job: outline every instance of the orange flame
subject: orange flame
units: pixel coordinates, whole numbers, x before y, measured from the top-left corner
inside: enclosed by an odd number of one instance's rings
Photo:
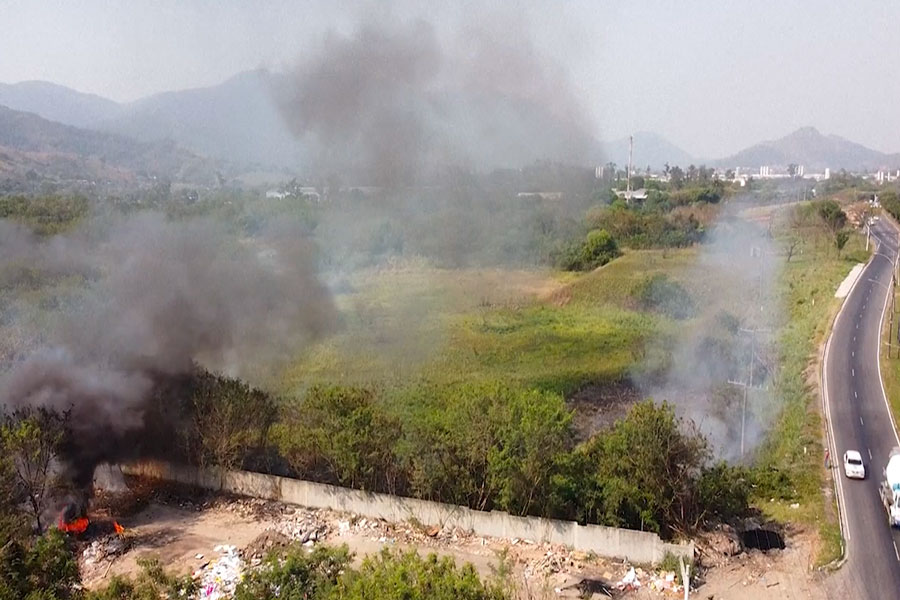
[[[87,528],[89,524],[89,519],[82,517],[69,522],[59,521],[59,529],[64,532],[79,534],[83,533]]]
[[[120,535],[124,533],[125,529],[124,527],[120,525],[117,521],[113,521],[114,528],[116,533]]]

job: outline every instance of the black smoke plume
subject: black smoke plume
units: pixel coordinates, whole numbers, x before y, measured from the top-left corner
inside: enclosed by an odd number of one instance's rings
[[[426,21],[387,25],[367,23],[350,36],[329,33],[318,47],[286,77],[278,94],[282,112],[292,132],[309,145],[314,174],[335,174],[352,179],[349,183],[391,187],[427,183],[448,168],[457,167],[482,171],[498,168],[519,167],[539,159],[588,165],[594,130],[563,69],[537,53],[526,30],[514,19],[494,19],[441,35]]]
[[[271,364],[325,331],[335,320],[331,296],[318,281],[312,249],[289,231],[278,231],[252,239],[238,240],[212,221],[169,222],[157,214],[144,214],[106,226],[41,240],[8,223],[0,221],[0,275],[23,268],[47,277],[78,275],[85,282],[68,306],[39,332],[43,342],[0,378],[0,405],[10,411],[25,405],[71,411],[72,438],[63,457],[77,486],[87,487],[97,463],[128,458],[139,448],[149,399],[161,382],[189,374],[197,364],[238,375],[246,365]]]

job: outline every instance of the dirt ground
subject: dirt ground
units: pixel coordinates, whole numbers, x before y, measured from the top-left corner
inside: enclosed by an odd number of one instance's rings
[[[829,597],[826,590],[827,580],[823,574],[812,570],[814,555],[813,535],[801,533],[785,539],[786,548],[765,553],[756,551],[746,552],[730,559],[727,563],[711,569],[705,575],[705,583],[691,596],[707,600],[727,599],[732,600],[747,600],[765,598],[792,600],[824,600]]]
[[[664,580],[665,574],[635,567],[641,587],[627,592],[614,588],[632,566],[553,546],[522,540],[492,539],[408,524],[393,524],[325,511],[316,511],[257,500],[209,497],[192,500],[156,498],[129,516],[118,516],[118,520],[126,529],[124,536],[81,541],[83,583],[91,589],[103,585],[115,575],[134,575],[140,571],[139,559],[156,557],[167,570],[181,574],[200,573],[219,558],[225,545],[238,549],[248,564],[257,564],[263,554],[281,541],[303,541],[315,532],[308,543],[346,544],[359,560],[386,547],[401,550],[414,549],[423,555],[431,553],[454,558],[457,563],[471,563],[483,577],[492,577],[503,559],[511,569],[511,578],[522,598],[607,597],[644,599],[681,598],[681,593],[651,589]],[[691,597],[705,600],[766,598],[803,599],[826,599],[824,577],[810,569],[813,552],[811,536],[800,534],[786,540],[786,549],[764,553],[758,551],[744,552],[703,570],[701,587],[691,591]],[[111,544],[124,547],[106,556],[103,550]]]

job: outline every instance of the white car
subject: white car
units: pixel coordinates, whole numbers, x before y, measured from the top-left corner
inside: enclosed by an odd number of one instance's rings
[[[865,477],[865,467],[859,452],[854,450],[847,450],[843,456],[843,462],[845,474],[847,478],[864,479]]]

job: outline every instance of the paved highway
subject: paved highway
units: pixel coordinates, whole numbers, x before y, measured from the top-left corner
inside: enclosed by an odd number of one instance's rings
[[[871,229],[877,243],[876,254],[862,272],[838,315],[826,348],[824,363],[825,407],[832,438],[831,452],[846,538],[847,561],[834,580],[833,598],[900,599],[900,530],[891,530],[879,496],[879,485],[891,449],[900,444],[887,404],[879,371],[879,350],[881,326],[898,247],[896,230],[884,218]],[[867,465],[866,480],[847,480],[843,474],[842,455],[848,449],[858,449]]]

